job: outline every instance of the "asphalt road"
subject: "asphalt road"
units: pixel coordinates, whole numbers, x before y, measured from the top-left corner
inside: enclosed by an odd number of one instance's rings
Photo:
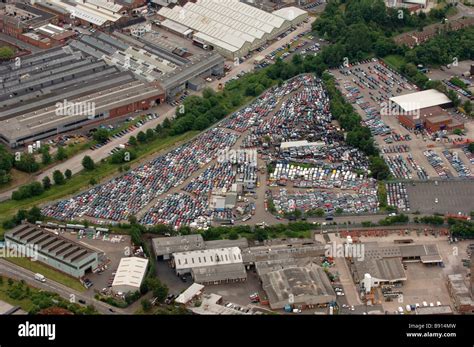
[[[67,300],[71,300],[71,295],[75,295],[75,301],[82,299],[88,304],[92,304],[100,314],[125,314],[130,313],[125,310],[119,309],[97,300],[93,298],[93,294],[91,291],[89,295],[81,293],[49,279],[44,283],[34,280],[34,273],[17,265],[11,263],[3,259],[0,259],[0,274],[10,277],[17,280],[24,280],[27,284],[40,289],[53,292],[58,294]],[[115,312],[110,312],[111,308]]]

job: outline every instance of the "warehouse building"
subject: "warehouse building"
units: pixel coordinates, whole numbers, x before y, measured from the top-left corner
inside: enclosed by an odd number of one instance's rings
[[[448,276],[447,285],[450,296],[453,301],[455,310],[460,313],[474,313],[474,301],[471,292],[465,282],[463,274],[452,274]]]
[[[407,277],[403,266],[403,262],[420,262],[427,265],[432,264],[438,264],[443,262],[436,244],[421,244],[399,245],[381,246],[376,242],[368,242],[364,244],[364,255],[363,259],[357,259],[353,258],[350,263],[350,269],[355,283],[359,283],[368,290],[373,287],[377,287],[383,284],[398,283],[406,281]]]
[[[152,238],[152,245],[154,253],[158,260],[170,260],[173,253],[198,250],[201,250],[206,248],[204,241],[201,234],[195,234],[191,235],[187,235],[171,237]]]
[[[303,309],[312,307],[319,304],[326,304],[336,300],[336,294],[333,289],[327,275],[321,267],[311,262],[303,266],[296,266],[284,267],[278,270],[265,273],[261,276],[262,286],[267,295],[271,309],[281,309],[288,305],[292,305]]]
[[[194,282],[205,285],[239,282],[244,282],[247,278],[247,274],[245,268],[242,263],[234,263],[230,264],[226,264],[213,266],[207,266],[192,268],[191,273]]]
[[[254,246],[242,250],[242,256],[244,264],[248,266],[252,266],[257,264],[257,262],[277,260],[288,259],[293,259],[314,258],[324,256],[325,252],[325,245],[310,239],[275,239],[273,240],[266,240],[263,245]]]
[[[77,129],[89,124],[96,123],[112,118],[147,109],[163,102],[165,98],[164,91],[156,81],[152,83],[139,79],[129,71],[123,71],[96,58],[92,49],[87,49],[74,39],[70,45],[51,49],[25,57],[21,61],[21,66],[17,67],[14,63],[0,65],[0,78],[4,81],[0,87],[0,140],[13,148],[65,132]],[[111,47],[104,45],[104,50]]]
[[[281,10],[277,14],[269,13],[238,1],[239,0],[223,0],[218,2],[211,0],[198,0],[194,2],[188,2],[182,7],[177,5],[172,8],[163,7],[158,12],[168,28],[173,27],[184,35],[189,37],[188,29],[193,31],[193,40],[195,44],[205,49],[214,49],[226,58],[233,59],[242,57],[262,46],[269,41],[276,39],[279,35],[288,30],[291,26],[299,23],[306,18],[307,14],[303,11],[296,8]],[[171,22],[179,24],[175,26]]]
[[[241,250],[237,247],[231,247],[227,248],[194,250],[194,251],[172,253],[172,261],[177,275],[191,274],[192,269],[197,268],[219,266],[231,264],[241,264],[243,268]]]
[[[433,89],[426,90],[402,95],[390,98],[390,102],[396,107],[397,111],[401,114],[419,114],[423,112],[422,110],[429,107],[438,106],[447,106],[451,105],[451,101],[445,94]]]
[[[14,248],[21,252],[27,252],[26,248],[32,248],[37,250],[36,260],[41,262],[57,270],[77,278],[83,277],[87,273],[91,273],[99,264],[99,256],[97,252],[76,242],[67,239],[49,231],[42,229],[30,224],[21,224],[5,234],[5,239],[6,247],[10,249]]]
[[[125,293],[139,291],[145,277],[148,263],[148,259],[141,258],[137,257],[127,257],[121,259],[114,278],[112,285],[112,290],[117,293]]]
[[[43,0],[36,3],[39,7],[57,15],[61,20],[70,23],[90,25],[97,27],[113,24],[118,22],[123,18],[125,18],[123,14],[122,5],[114,1],[100,0]]]
[[[390,101],[393,114],[397,115],[399,122],[409,130],[416,130],[425,129],[430,132],[434,132],[442,130],[464,129],[464,124],[454,119],[443,107],[448,107],[452,105],[451,101],[445,94],[433,89],[419,92],[412,93],[390,98]]]

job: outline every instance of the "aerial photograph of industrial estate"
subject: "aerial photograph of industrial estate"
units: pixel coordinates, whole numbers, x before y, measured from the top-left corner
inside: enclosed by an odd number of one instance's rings
[[[197,321],[201,315],[259,316],[258,321],[278,317],[322,322],[333,319],[370,319],[427,320],[446,316],[453,321],[473,316],[474,308],[474,0],[3,0],[0,6],[0,322],[23,322],[13,332],[20,337],[55,338],[38,324],[44,316],[132,316],[140,319],[168,315],[190,316]],[[448,344],[456,338],[455,323],[428,332]]]

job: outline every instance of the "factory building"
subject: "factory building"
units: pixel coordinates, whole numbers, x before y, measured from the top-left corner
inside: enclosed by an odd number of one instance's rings
[[[42,0],[34,3],[36,6],[42,9],[57,15],[62,21],[73,24],[87,25],[91,25],[95,27],[101,27],[117,23],[122,20],[126,20],[126,16],[124,16],[123,6],[119,3],[105,0]]]
[[[243,249],[242,254],[243,261],[246,266],[255,266],[258,262],[290,259],[295,259],[314,258],[324,256],[325,252],[325,246],[322,244],[311,239],[275,239],[271,240],[266,240],[263,245],[260,245]]]
[[[118,267],[116,271],[112,285],[112,290],[117,293],[125,293],[139,291],[145,277],[148,263],[148,259],[141,258],[137,257],[127,257],[121,259]]]
[[[443,262],[436,244],[421,244],[399,245],[381,246],[376,242],[363,243],[364,249],[364,257],[360,259],[352,258],[350,261],[350,270],[355,283],[359,284],[369,292],[371,288],[386,284],[401,283],[407,281],[407,276],[403,264],[405,262],[420,262],[427,265],[432,264],[438,264]]]
[[[76,278],[82,277],[87,273],[91,273],[99,264],[99,256],[97,252],[83,245],[65,238],[57,234],[30,224],[21,224],[5,234],[5,243],[7,249],[14,249],[21,254],[26,254],[30,258],[41,262],[57,270]]]
[[[172,261],[177,275],[190,274],[192,269],[197,268],[219,266],[231,264],[241,264],[243,268],[241,250],[237,247],[227,247],[229,248],[207,249],[173,253],[172,257]]]
[[[460,313],[474,313],[474,303],[473,296],[471,296],[471,292],[465,282],[463,274],[452,274],[448,275],[447,286],[449,293],[454,304],[456,311]]]
[[[307,18],[307,12],[294,7],[275,11],[278,13],[269,13],[235,0],[223,0],[218,2],[211,0],[198,0],[194,2],[188,2],[184,6],[164,7],[157,12],[163,18],[164,26],[174,31],[178,31],[184,36],[190,37],[189,29],[193,31],[192,37],[195,44],[205,49],[214,49],[227,59],[233,59],[242,57],[264,45],[269,41],[275,39],[293,25],[298,24]]]
[[[444,94],[436,90],[432,89],[419,92],[412,93],[390,98],[392,112],[397,116],[400,123],[409,130],[414,130],[425,129],[430,132],[435,132],[441,130],[445,130],[464,129],[464,124],[454,119],[443,107],[449,107],[452,103],[450,99]]]
[[[192,78],[223,74],[225,60],[216,52],[207,52],[191,61],[166,51],[162,48],[149,42],[145,39],[138,41],[128,35],[117,33],[113,35],[98,32],[93,35],[83,35],[69,42],[67,46],[54,48],[23,58],[19,68],[13,63],[0,66],[0,76],[4,82],[0,89],[0,140],[13,148],[112,118],[148,109],[163,102],[167,98],[171,99],[186,89]],[[78,107],[72,114],[58,113],[58,105],[67,102]]]
[[[152,238],[152,245],[154,253],[158,260],[170,260],[173,253],[188,251],[201,250],[206,248],[204,241],[201,234],[195,234],[191,235],[187,235],[171,237]]]
[[[306,265],[298,265],[284,266],[280,269],[267,272],[261,275],[262,286],[267,295],[271,309],[281,309],[288,305],[305,308],[320,304],[326,304],[336,300],[336,294],[333,289],[327,275],[321,267],[309,261]]]

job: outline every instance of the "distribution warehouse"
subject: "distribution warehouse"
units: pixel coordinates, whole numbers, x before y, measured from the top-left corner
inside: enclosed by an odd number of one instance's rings
[[[81,244],[64,238],[50,231],[28,224],[21,224],[5,234],[6,247],[9,249],[15,249],[30,258],[37,257],[37,260],[71,276],[79,278],[93,271],[99,264],[99,256],[97,252]],[[28,254],[28,249],[36,251],[34,257]]]
[[[171,9],[166,7],[161,8],[158,13],[164,20],[164,25],[179,31],[184,35],[194,30],[193,39],[196,44],[214,49],[228,59],[233,59],[242,57],[264,45],[269,41],[275,39],[292,26],[300,23],[306,19],[308,15],[306,11],[293,7],[282,9],[269,13],[235,0],[223,0],[218,2],[211,0],[199,0],[195,2],[188,2],[182,7],[176,6]]]

